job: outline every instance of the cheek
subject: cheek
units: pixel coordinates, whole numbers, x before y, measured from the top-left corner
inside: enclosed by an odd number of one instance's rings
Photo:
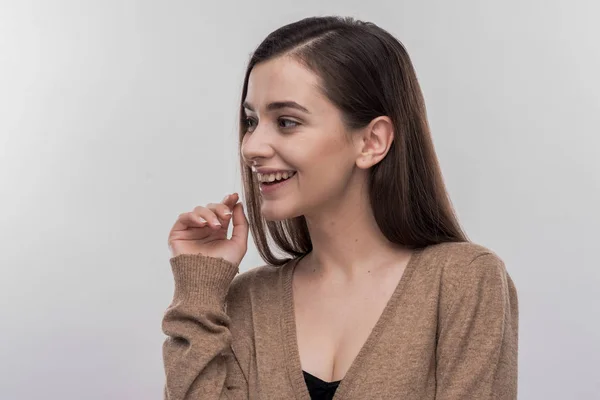
[[[322,161],[323,164],[335,171],[342,171],[348,167],[349,162],[351,162],[353,150],[349,146],[347,142],[339,138],[339,132],[335,138],[329,140],[323,144],[320,149],[318,158]]]
[[[348,172],[352,170],[353,159],[352,156],[352,150],[348,148],[347,143],[339,140],[329,140],[311,148],[309,152],[305,153],[300,164],[298,164],[301,173],[299,182],[314,187],[325,187],[333,189],[340,185],[344,185],[347,180]]]

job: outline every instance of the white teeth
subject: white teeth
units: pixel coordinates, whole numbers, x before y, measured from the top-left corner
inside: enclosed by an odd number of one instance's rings
[[[287,179],[295,174],[295,171],[287,171],[285,172],[280,172],[273,174],[265,174],[257,173],[257,175],[259,182],[272,182],[276,180],[278,180]]]

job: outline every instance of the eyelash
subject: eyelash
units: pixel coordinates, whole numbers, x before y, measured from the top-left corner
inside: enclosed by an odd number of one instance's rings
[[[286,118],[280,118],[279,117],[278,122],[283,122],[281,121],[288,122],[294,124],[293,126],[283,127],[280,126],[280,129],[290,129],[295,128],[301,125],[299,122]],[[257,123],[256,119],[251,117],[247,117],[246,119],[245,117],[244,123],[246,127],[246,131],[250,131],[251,127],[250,128],[249,123]],[[255,125],[254,128],[256,127]]]

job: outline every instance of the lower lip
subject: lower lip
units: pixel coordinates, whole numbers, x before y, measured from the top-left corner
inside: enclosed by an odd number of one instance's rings
[[[265,185],[261,183],[260,184],[259,188],[261,193],[265,194],[269,194],[283,187],[296,176],[296,174],[293,175],[293,176],[284,181],[275,184]]]

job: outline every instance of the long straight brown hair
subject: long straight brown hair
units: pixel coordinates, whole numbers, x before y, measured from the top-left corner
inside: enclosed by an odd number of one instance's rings
[[[443,242],[464,242],[468,240],[458,221],[446,190],[430,133],[423,96],[412,63],[403,45],[389,33],[373,23],[360,21],[349,17],[330,16],[306,18],[282,27],[269,34],[253,53],[246,70],[240,105],[239,145],[243,190],[250,227],[254,242],[263,260],[272,265],[282,265],[291,258],[279,258],[273,252],[273,246],[294,258],[312,251],[312,243],[304,216],[278,221],[266,221],[260,213],[261,197],[257,179],[241,156],[241,144],[246,131],[244,102],[247,92],[249,75],[255,65],[285,54],[304,64],[321,78],[323,94],[342,112],[344,122],[349,131],[367,126],[377,116],[388,116],[394,125],[394,139],[387,155],[369,170],[369,196],[375,219],[382,232],[389,241],[411,248],[419,248]]]

